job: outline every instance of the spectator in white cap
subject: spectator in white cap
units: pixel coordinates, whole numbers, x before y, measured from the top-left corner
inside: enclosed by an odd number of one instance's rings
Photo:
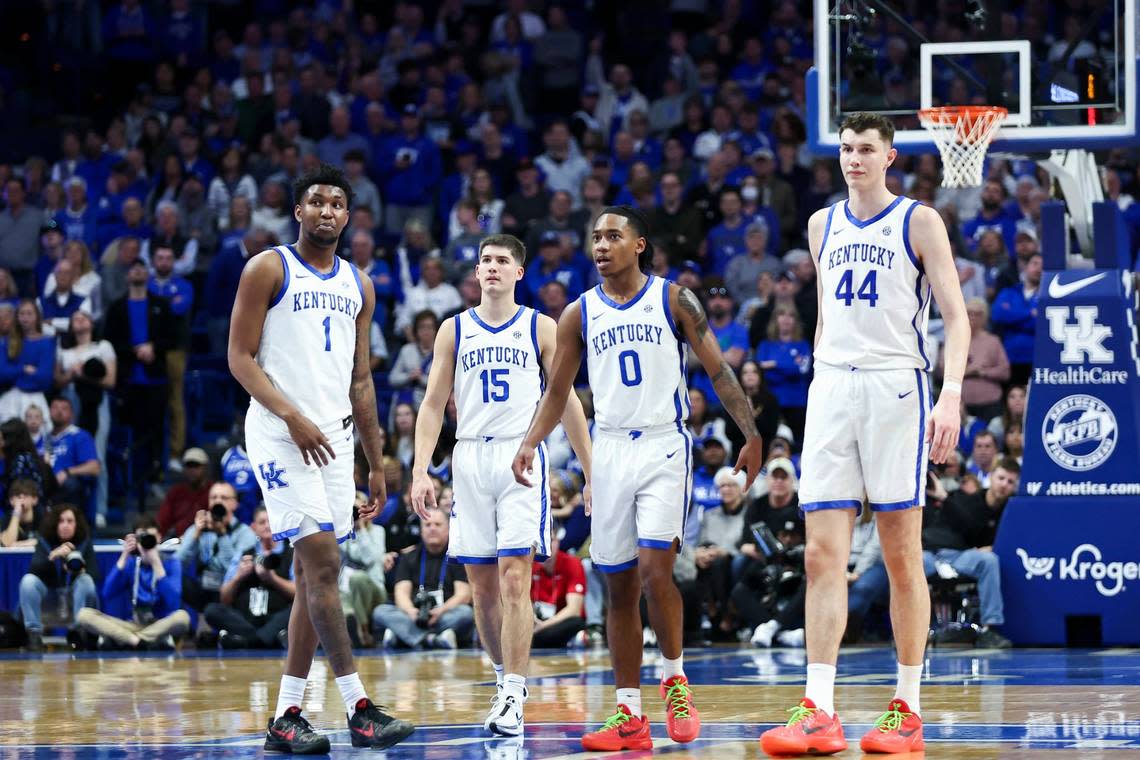
[[[745,229],[745,251],[734,256],[728,261],[725,277],[725,284],[736,303],[743,303],[758,295],[757,286],[757,279],[762,272],[768,272],[775,276],[783,270],[783,264],[777,259],[766,255],[769,236],[769,228],[767,222],[761,217],[755,217]]]
[[[694,556],[698,572],[696,582],[701,594],[702,606],[714,627],[728,638],[736,628],[728,601],[732,584],[731,569],[733,560],[739,553],[738,543],[744,524],[746,474],[727,466],[719,469],[714,476],[714,483],[718,490],[720,503],[717,509],[706,510],[701,517],[701,528]]]

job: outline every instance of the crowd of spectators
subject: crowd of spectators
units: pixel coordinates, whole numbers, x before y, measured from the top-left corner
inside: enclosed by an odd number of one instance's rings
[[[123,595],[122,574],[142,578],[147,606],[188,611],[191,627],[225,631],[229,643],[275,645],[293,593],[286,548],[271,542],[241,435],[242,399],[223,413],[234,428],[206,441],[188,427],[186,373],[224,357],[231,308],[244,263],[253,253],[297,239],[289,183],[322,160],[345,168],[356,198],[341,252],[372,279],[378,298],[370,345],[386,442],[389,500],[376,526],[358,526],[363,543],[346,551],[343,589],[354,635],[363,643],[452,644],[469,636],[469,593],[460,570],[439,571],[440,530],[411,516],[405,497],[415,421],[440,320],[479,301],[472,268],[481,236],[502,231],[525,239],[531,259],[517,299],[553,317],[598,280],[587,245],[592,217],[608,203],[628,203],[647,211],[655,243],[652,274],[673,279],[700,295],[727,361],[739,374],[767,446],[768,466],[751,494],[722,469],[742,443],[698,362],[689,362],[696,460],[690,545],[678,566],[689,631],[802,643],[802,587],[782,576],[753,527],[766,524],[791,575],[804,528],[793,508],[817,311],[815,272],[804,234],[810,213],[846,197],[835,159],[806,150],[804,73],[811,64],[811,22],[798,2],[676,2],[648,13],[637,4],[454,0],[434,2],[109,0],[52,6],[31,21],[42,56],[0,66],[0,114],[66,111],[65,129],[38,154],[0,156],[0,417],[4,467],[0,543],[37,546],[23,620],[35,630],[33,607],[65,578],[62,547],[81,552],[112,514],[147,513],[131,532],[180,537],[176,571],[153,553],[127,551],[103,587],[104,605]],[[998,514],[1017,471],[1041,271],[1039,209],[1049,186],[1032,164],[992,161],[982,188],[944,190],[936,155],[900,156],[888,173],[888,187],[937,208],[946,222],[968,306],[972,335],[963,393],[962,436],[956,457],[932,476],[959,520],[980,520],[977,498]],[[542,592],[546,625],[586,642],[601,623],[598,578],[586,564],[580,584]],[[565,557],[585,556],[589,535],[575,462],[560,430],[551,444]],[[884,582],[869,530],[851,571],[853,608],[861,617],[880,597]],[[1140,185],[1134,154],[1117,151],[1106,158],[1106,193],[1126,208]],[[985,551],[984,530],[955,524],[960,536],[929,544],[935,561],[976,575],[982,562],[959,563],[944,552]],[[36,85],[48,59],[89,87],[59,90],[39,104],[12,95]],[[452,405],[431,470],[446,504],[455,418]],[[152,616],[102,636],[133,645],[165,641]],[[944,41],[960,33],[935,5],[911,9]],[[880,19],[875,44],[914,53],[913,44]],[[1065,20],[1058,11],[1035,20],[1045,45],[1060,37]],[[414,625],[417,597],[442,593],[426,627]],[[94,585],[67,582],[75,609],[93,605]],[[107,439],[118,432],[128,441],[112,478]],[[535,579],[558,574],[558,560],[535,569]],[[583,370],[578,386],[589,414],[588,378]],[[942,326],[935,311],[931,336],[937,344]],[[562,623],[581,616],[586,630]]]

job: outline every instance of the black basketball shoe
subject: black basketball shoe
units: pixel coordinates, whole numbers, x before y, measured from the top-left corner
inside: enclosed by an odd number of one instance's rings
[[[269,721],[263,750],[295,754],[329,754],[331,746],[328,738],[318,733],[302,715],[300,707],[292,706],[281,716]]]
[[[353,746],[359,748],[365,747],[383,749],[394,745],[409,736],[414,730],[414,725],[388,715],[366,698],[361,698],[356,704],[356,710],[348,722]]]

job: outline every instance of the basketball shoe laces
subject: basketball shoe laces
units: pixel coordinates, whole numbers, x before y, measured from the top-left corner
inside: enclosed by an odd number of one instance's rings
[[[599,732],[610,730],[630,721],[632,716],[625,712],[618,710],[615,714],[607,718]]]
[[[815,710],[804,707],[801,702],[794,707],[787,710],[791,715],[786,724],[786,727],[790,728],[798,723],[811,717]]]
[[[905,713],[898,709],[896,703],[892,702],[888,711],[878,718],[874,724],[877,729],[883,733],[888,733],[899,729],[905,720],[912,713]]]
[[[690,688],[683,683],[676,683],[666,691],[666,700],[673,713],[674,719],[686,719],[690,717],[689,708],[689,699],[691,692]]]

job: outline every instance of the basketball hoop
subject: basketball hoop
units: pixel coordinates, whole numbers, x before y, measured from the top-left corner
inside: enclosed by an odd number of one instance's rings
[[[940,152],[943,165],[943,187],[981,186],[983,162],[988,148],[998,129],[1009,114],[1007,108],[992,106],[952,106],[922,109],[917,112],[922,125],[930,132]]]

